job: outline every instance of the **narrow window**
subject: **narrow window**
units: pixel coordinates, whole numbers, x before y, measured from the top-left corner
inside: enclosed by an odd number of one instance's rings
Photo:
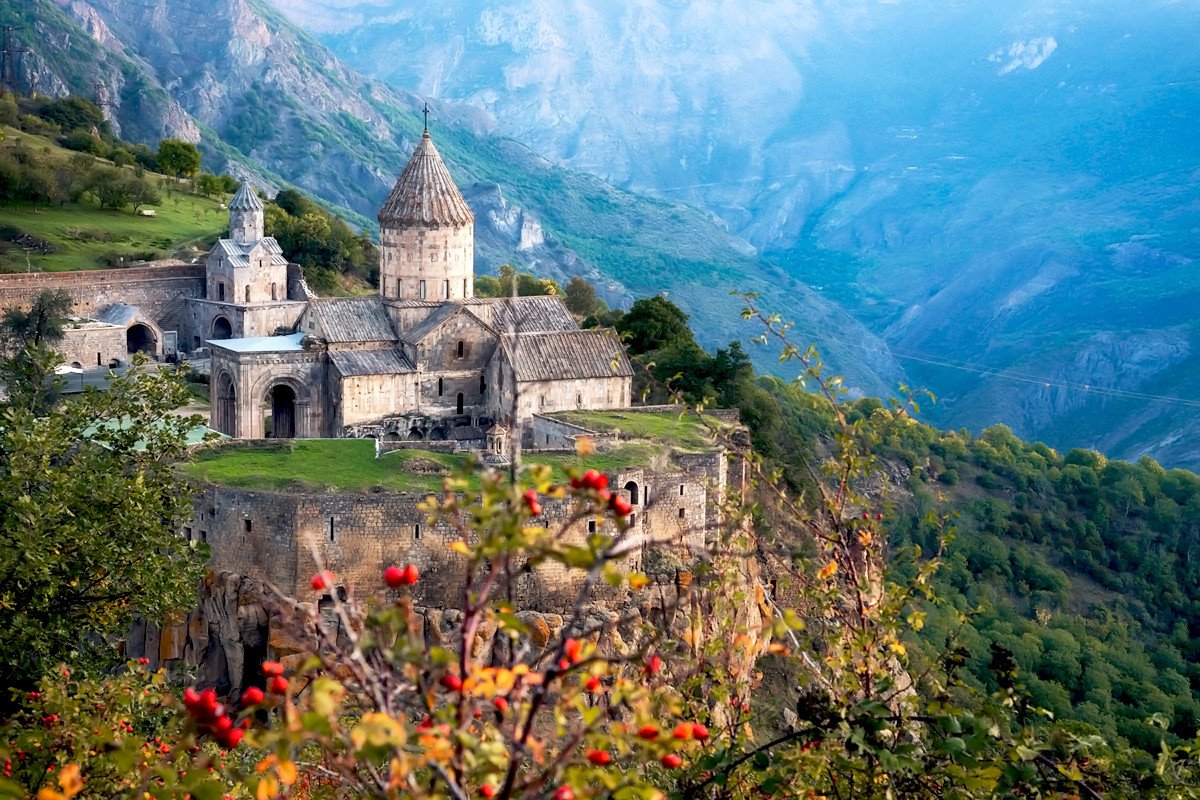
[[[414,524],[414,538],[418,540],[421,538],[421,528],[420,524]]]
[[[331,542],[335,542],[335,518],[331,516],[329,519],[329,538]]]
[[[444,383],[443,378],[439,377],[438,382],[438,395],[441,396],[444,394]]]
[[[192,537],[192,527],[184,527],[185,536],[185,540],[191,543]]]
[[[245,292],[244,294],[246,303],[249,303],[251,298],[251,288],[248,284],[245,288]]]
[[[686,518],[686,509],[684,508],[680,508],[678,512],[678,516],[681,520]]]
[[[479,391],[482,395],[486,390],[486,382],[485,378],[482,374],[480,377]]]
[[[274,302],[274,300],[278,300],[277,291],[277,283],[273,282],[271,285],[271,298]]]
[[[207,543],[207,538],[208,534],[207,531],[202,530],[199,532],[200,536],[200,543]]]
[[[631,526],[636,524],[636,514],[630,514],[629,519],[629,523]]]
[[[457,412],[460,415],[464,413],[464,394],[461,392],[457,394],[457,400],[456,404]]]
[[[465,277],[463,280],[463,297],[466,298],[468,290],[468,281]]]
[[[252,521],[249,519],[244,519],[244,531],[248,533],[252,531]]]
[[[545,395],[543,394],[544,395],[539,395],[539,406],[540,408],[544,408],[546,403]]]
[[[422,300],[426,298],[426,283],[423,279],[419,283],[419,296]]]
[[[445,299],[450,299],[450,282],[447,278],[444,282],[444,295]]]
[[[596,533],[596,520],[589,520],[588,525],[588,533]]]
[[[99,351],[96,356],[96,360],[97,366],[102,366],[102,355]]]
[[[582,406],[582,394],[578,392],[577,397],[577,404],[578,406]]]
[[[464,341],[461,340],[457,342],[457,358],[460,359],[464,357],[465,348]]]
[[[680,496],[684,496],[685,490],[685,486],[686,485],[682,484],[679,487],[679,494]]]

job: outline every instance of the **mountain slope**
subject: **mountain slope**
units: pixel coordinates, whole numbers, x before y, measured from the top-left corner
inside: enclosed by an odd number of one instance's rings
[[[578,169],[710,209],[787,271],[840,303],[900,353],[912,377],[945,399],[931,414],[942,425],[980,427],[1004,420],[1022,435],[1062,445],[1088,444],[1128,458],[1148,453],[1171,464],[1200,465],[1200,435],[1191,405],[1129,396],[1129,392],[1200,400],[1200,375],[1193,360],[1200,334],[1190,321],[1200,215],[1197,75],[1200,11],[1194,4],[1105,0],[936,1],[824,3],[782,0],[730,4],[709,0],[585,0],[568,4],[545,1],[277,0],[279,5],[350,62],[368,73],[491,112],[499,129]]]
[[[278,184],[287,182],[354,213],[367,226],[408,156],[421,129],[416,97],[360,76],[271,10],[249,0],[222,0],[200,6],[180,0],[90,0],[21,0],[26,32],[64,25],[68,15],[94,32],[89,48],[104,50],[103,59],[132,63],[195,121],[209,165],[254,174]],[[796,312],[808,337],[828,340],[833,363],[860,392],[888,393],[902,374],[878,341],[838,308],[763,261],[710,217],[678,203],[648,200],[552,164],[512,141],[489,135],[481,114],[442,107],[435,111],[434,132],[443,153],[478,214],[481,268],[507,261],[561,278],[584,273],[613,301],[626,301],[632,296],[667,291],[693,315],[707,345],[719,345],[738,335],[738,302],[727,295],[730,288],[762,292],[767,305]],[[39,52],[40,84],[81,88],[80,62],[63,43]],[[871,342],[871,355],[865,358],[842,342]],[[122,105],[118,114],[139,119],[139,110]]]

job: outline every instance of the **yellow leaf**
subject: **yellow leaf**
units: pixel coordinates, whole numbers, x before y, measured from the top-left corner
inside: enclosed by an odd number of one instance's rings
[[[290,786],[297,780],[298,772],[296,764],[290,760],[285,760],[278,763],[277,772],[280,782],[285,786]]]
[[[902,643],[898,642],[892,642],[889,646],[892,652],[898,656],[902,656],[906,655],[906,649]]]
[[[40,789],[37,796],[37,800],[66,800],[65,796],[52,788],[46,787]]]
[[[372,712],[364,715],[360,723],[351,732],[351,738],[356,748],[360,749],[369,743],[373,746],[397,746],[403,743],[404,737],[403,730],[399,723],[392,717],[382,712]]]
[[[827,580],[837,573],[838,569],[838,563],[835,561],[831,561],[818,572],[818,578],[822,580]]]
[[[273,776],[268,775],[261,778],[256,789],[256,800],[272,800],[278,792],[278,784]]]
[[[61,770],[58,781],[65,797],[69,798],[73,797],[81,792],[83,788],[83,782],[80,775],[80,767],[76,764],[68,764]]]
[[[587,456],[592,455],[595,451],[595,447],[594,442],[590,436],[581,436],[576,439],[576,451],[579,456]]]
[[[640,590],[649,584],[649,579],[646,575],[639,573],[636,573],[629,575],[628,580],[630,587],[635,590]]]
[[[455,552],[464,555],[470,555],[470,549],[466,543],[460,540],[457,540],[449,544],[450,549]]]

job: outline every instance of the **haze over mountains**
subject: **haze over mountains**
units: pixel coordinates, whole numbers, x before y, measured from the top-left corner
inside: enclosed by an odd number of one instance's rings
[[[1128,458],[1148,453],[1170,464],[1200,465],[1200,368],[1197,305],[1200,216],[1200,50],[1200,7],[1189,3],[1094,0],[839,2],[676,0],[442,0],[275,0],[346,62],[388,82],[491,112],[498,128],[551,157],[631,189],[687,201],[714,212],[758,251],[839,303],[890,344],[915,382],[941,395],[929,418],[943,425],[979,427],[999,421],[1060,447],[1085,444]],[[803,318],[803,305],[783,312]]]
[[[1157,400],[1160,395],[1200,402],[1200,326],[1196,319],[1200,178],[1199,8],[1190,4],[1071,1],[840,3],[694,0],[443,0],[276,0],[278,8],[319,38],[324,48],[259,1],[20,0],[0,14],[40,44],[23,64],[35,89],[92,95],[99,79],[126,136],[148,142],[166,134],[202,139],[210,168],[226,166],[276,185],[292,183],[369,222],[419,133],[419,96],[434,95],[438,143],[478,213],[484,265],[509,261],[559,277],[586,274],[614,301],[665,290],[688,310],[708,347],[748,333],[726,292],[732,288],[764,291],[767,305],[800,323],[798,338],[816,341],[857,391],[886,395],[903,377],[940,395],[925,417],[939,425],[980,427],[1000,421],[1057,447],[1092,446],[1126,458],[1148,453],[1171,465],[1200,466],[1200,424],[1194,404]]]

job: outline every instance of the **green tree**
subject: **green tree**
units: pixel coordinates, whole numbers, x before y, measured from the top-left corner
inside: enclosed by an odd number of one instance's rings
[[[564,302],[569,310],[578,317],[586,317],[594,313],[597,307],[598,300],[596,292],[592,285],[580,276],[575,276],[568,282],[564,295]]]
[[[178,139],[169,138],[161,140],[159,145],[156,158],[157,167],[160,172],[177,177],[190,177],[199,172],[201,164],[201,155],[195,145]]]
[[[37,377],[49,375],[62,358],[39,342],[51,337],[55,324],[41,315],[9,320],[13,339],[25,338],[21,351],[0,363],[8,380],[9,398],[0,408],[0,602],[0,702],[11,702],[11,689],[28,687],[58,662],[92,663],[92,659],[109,660],[116,654],[105,638],[123,633],[137,612],[156,622],[191,606],[206,554],[179,536],[179,527],[190,513],[190,492],[179,483],[174,466],[186,453],[187,434],[203,420],[172,413],[189,400],[183,376],[172,371],[132,370],[127,376],[114,378],[108,391],[90,391],[71,401],[44,402],[44,386]],[[32,369],[12,365],[15,360],[34,365]]]
[[[694,345],[695,341],[688,324],[688,315],[675,304],[660,296],[638,299],[618,323],[617,329],[626,339],[627,346],[632,354],[642,354],[674,345]]]

